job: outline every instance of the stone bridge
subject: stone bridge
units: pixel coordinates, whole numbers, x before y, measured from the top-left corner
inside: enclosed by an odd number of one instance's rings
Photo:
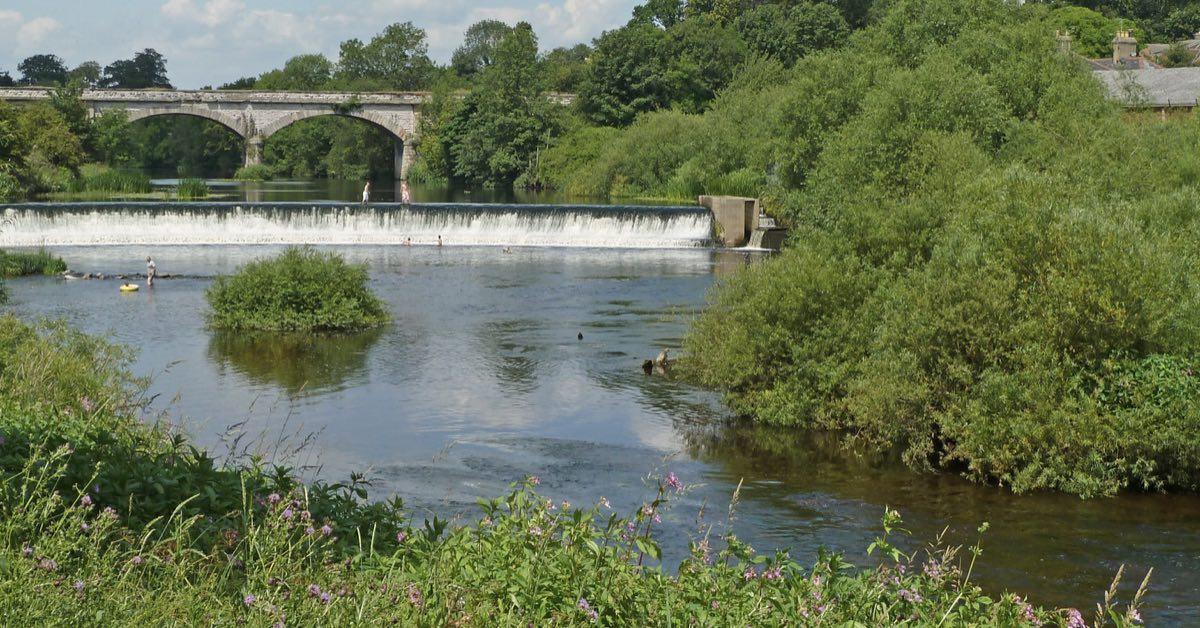
[[[395,140],[395,179],[405,179],[412,160],[421,106],[429,96],[424,93],[378,93],[233,91],[86,89],[81,96],[93,117],[114,109],[126,110],[130,121],[165,115],[189,115],[213,120],[245,139],[245,165],[261,164],[264,140],[296,121],[319,116],[338,115],[364,120],[388,132]],[[53,92],[46,88],[0,88],[0,99],[15,103],[48,100]]]

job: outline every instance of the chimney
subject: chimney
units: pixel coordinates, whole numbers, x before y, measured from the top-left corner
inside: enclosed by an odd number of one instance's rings
[[[1065,54],[1070,53],[1073,41],[1073,38],[1068,31],[1056,31],[1056,38],[1060,52]]]
[[[1123,60],[1133,58],[1137,56],[1137,41],[1133,37],[1131,31],[1125,30],[1117,32],[1112,42],[1113,46],[1113,59],[1114,63],[1120,64]]]

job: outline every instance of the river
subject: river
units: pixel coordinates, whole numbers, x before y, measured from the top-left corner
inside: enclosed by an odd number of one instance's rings
[[[330,480],[363,470],[375,480],[374,496],[399,494],[418,520],[432,514],[470,519],[476,498],[496,496],[525,475],[539,475],[545,495],[584,504],[606,497],[616,509],[628,512],[653,495],[645,476],[672,471],[691,487],[666,516],[663,537],[670,559],[677,560],[701,524],[723,529],[732,492],[743,483],[734,529],[758,550],[789,549],[801,562],[811,562],[821,546],[842,552],[854,563],[869,564],[865,548],[876,535],[884,506],[899,509],[912,536],[906,547],[916,550],[948,526],[947,541],[971,544],[980,521],[991,522],[975,577],[986,589],[1016,591],[1044,604],[1089,608],[1100,599],[1120,564],[1126,564],[1125,599],[1149,566],[1155,570],[1144,614],[1149,621],[1188,623],[1200,615],[1200,497],[1133,494],[1087,501],[1055,493],[1018,496],[946,474],[914,475],[892,460],[861,458],[840,449],[834,437],[736,425],[714,394],[640,370],[641,363],[664,347],[675,347],[714,281],[757,259],[738,251],[691,248],[572,246],[445,246],[339,245],[324,247],[370,265],[372,284],[393,313],[394,324],[368,333],[312,339],[228,335],[204,329],[204,291],[213,276],[280,249],[279,244],[193,245],[74,245],[54,247],[76,270],[111,274],[140,272],[147,253],[153,253],[161,273],[182,275],[135,294],[119,294],[116,282],[35,277],[10,281],[11,309],[23,317],[55,317],[137,349],[136,372],[152,377],[153,402],[209,447],[286,451],[311,433],[317,440],[291,459]]]

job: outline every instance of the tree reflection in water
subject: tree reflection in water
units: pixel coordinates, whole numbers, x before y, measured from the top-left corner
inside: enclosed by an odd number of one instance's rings
[[[355,380],[365,376],[368,354],[384,332],[382,327],[351,334],[279,334],[218,331],[212,335],[208,350],[209,357],[222,369],[228,368],[258,383],[278,386],[290,393],[343,390]]]

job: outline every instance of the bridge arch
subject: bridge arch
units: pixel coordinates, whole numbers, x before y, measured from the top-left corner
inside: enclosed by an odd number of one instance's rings
[[[243,120],[239,117],[230,115],[222,111],[197,107],[192,107],[184,105],[170,108],[152,108],[146,109],[136,108],[130,109],[120,108],[127,111],[129,123],[154,117],[174,115],[183,115],[204,118],[215,122],[226,128],[244,140],[248,138],[246,126]]]
[[[354,110],[346,112],[311,110],[301,110],[284,115],[259,129],[257,135],[265,139],[286,127],[301,120],[324,116],[333,116],[348,117],[366,121],[377,127],[386,131],[398,141],[404,143],[408,142],[411,134],[408,129],[386,114],[372,111],[362,111]]]
[[[299,121],[316,117],[331,116],[353,118],[367,122],[391,135],[394,141],[394,179],[405,180],[415,156],[415,144],[412,131],[394,117],[383,112],[356,110],[345,111],[304,109],[286,114],[255,130],[254,136],[247,138],[246,164],[261,163],[264,141],[281,130]]]

